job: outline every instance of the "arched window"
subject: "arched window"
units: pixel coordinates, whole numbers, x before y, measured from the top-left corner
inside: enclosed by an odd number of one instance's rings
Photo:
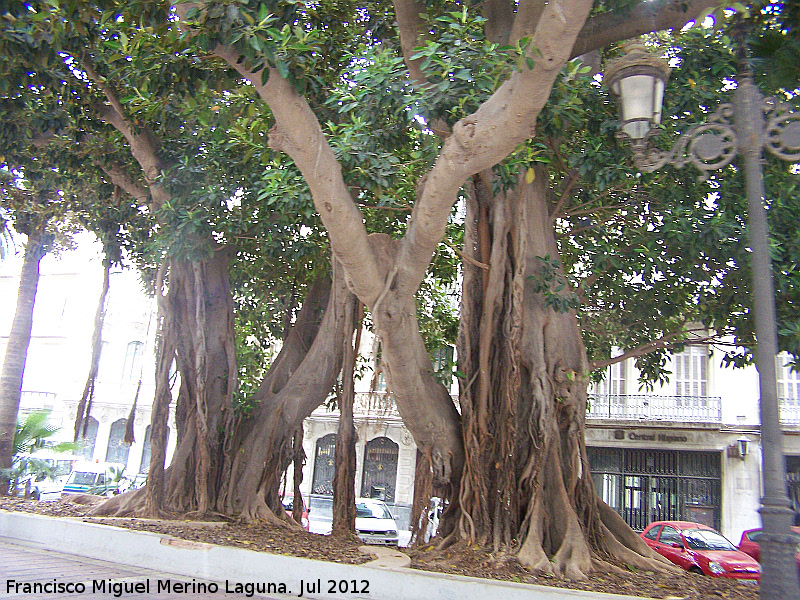
[[[139,472],[140,473],[145,474],[149,472],[151,457],[151,427],[149,424],[146,429],[143,445],[143,449]],[[164,445],[168,445],[170,433],[170,429],[167,427],[166,444]]]
[[[87,420],[89,424],[86,424],[86,436],[83,438],[83,424],[79,433],[79,442],[81,446],[79,453],[88,461],[92,461],[96,441],[99,423],[95,418],[89,416]]]
[[[378,437],[368,442],[365,447],[365,454],[363,470],[361,497],[377,498],[390,503],[394,502],[397,476],[397,469],[399,450],[399,445],[386,437]]]
[[[123,466],[127,464],[127,460],[130,447],[124,440],[126,428],[126,418],[121,418],[113,423],[111,427],[107,449],[106,458],[106,462],[121,463]]]
[[[333,496],[333,483],[335,472],[335,456],[336,434],[329,434],[317,440],[316,446],[312,493],[315,494]]]

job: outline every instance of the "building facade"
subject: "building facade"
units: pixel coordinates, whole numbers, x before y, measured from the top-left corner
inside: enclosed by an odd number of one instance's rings
[[[54,436],[55,441],[71,441],[78,404],[83,393],[90,366],[94,318],[102,286],[102,261],[99,244],[89,234],[79,241],[79,248],[60,257],[45,256],[41,263],[41,273],[34,309],[32,334],[25,367],[20,408],[21,415],[38,410],[50,410],[50,423],[60,429]],[[137,275],[133,271],[116,268],[111,271],[99,370],[89,417],[80,437],[82,447],[78,453],[88,461],[121,463],[126,466],[125,473],[130,476],[148,471],[150,451],[149,429],[154,387],[154,369],[155,307],[143,292]],[[21,261],[21,255],[0,262],[0,356],[4,356],[15,308]],[[126,423],[134,403],[134,443],[129,445],[124,442]],[[168,458],[174,450],[174,436],[170,436]],[[174,432],[174,421],[169,428]]]

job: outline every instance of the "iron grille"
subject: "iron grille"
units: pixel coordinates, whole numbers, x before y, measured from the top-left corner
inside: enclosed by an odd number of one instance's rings
[[[675,451],[587,447],[592,476],[598,495],[610,506],[617,511],[634,530],[643,530],[650,522],[660,520],[689,520],[704,523],[718,529],[720,525],[720,499],[721,481],[720,454],[715,452]]]

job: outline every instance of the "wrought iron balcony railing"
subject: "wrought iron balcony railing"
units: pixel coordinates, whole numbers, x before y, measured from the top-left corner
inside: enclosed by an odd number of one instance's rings
[[[650,420],[661,421],[715,423],[721,423],[721,397],[669,396],[658,396],[646,395],[589,395],[586,418],[593,419],[602,419],[644,421]]]
[[[21,407],[35,410],[42,409],[53,409],[55,404],[56,394],[52,392],[30,391],[23,390],[21,393],[20,402]]]
[[[779,402],[780,420],[783,425],[800,425],[800,398],[779,398]]]

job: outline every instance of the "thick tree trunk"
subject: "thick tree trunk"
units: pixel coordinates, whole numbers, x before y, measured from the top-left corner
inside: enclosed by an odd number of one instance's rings
[[[159,304],[161,326],[158,338],[156,388],[151,425],[151,460],[147,486],[142,490],[110,500],[97,508],[101,514],[156,513],[163,511],[185,514],[196,512],[201,515],[209,511],[214,505],[221,482],[225,451],[225,433],[232,431],[233,415],[231,401],[237,378],[233,326],[233,306],[228,280],[229,251],[225,249],[202,261],[172,260],[168,274],[168,294]],[[172,400],[170,376],[174,364],[180,374],[181,384],[176,404],[177,444],[169,471],[164,470],[167,440],[169,407]]]
[[[511,553],[532,569],[579,579],[594,569],[611,568],[606,559],[647,568],[663,568],[663,563],[595,493],[590,473],[584,439],[588,363],[574,312],[554,310],[551,300],[561,293],[555,289],[564,272],[552,261],[559,256],[548,208],[547,174],[540,168],[532,185],[520,182],[512,193],[493,197],[481,177],[475,177],[476,186],[468,202],[465,247],[478,260],[491,265],[486,273],[466,262],[459,343],[460,370],[466,375],[461,382],[461,401],[466,461],[458,502],[460,509],[457,521],[449,526],[445,544],[461,539],[496,552]],[[555,279],[548,280],[547,272],[555,265]]]
[[[247,521],[258,520],[282,522],[277,515],[285,514],[278,500],[278,488],[280,476],[291,461],[291,435],[326,398],[333,387],[342,365],[344,339],[352,339],[353,323],[347,316],[356,300],[347,288],[340,265],[334,263],[334,276],[326,299],[323,282],[312,288],[289,338],[255,395],[258,405],[249,419],[238,428],[229,453],[230,461],[225,474],[225,481],[216,509],[228,515],[235,515]],[[327,304],[320,322],[320,308]]]
[[[106,251],[103,263],[103,282],[95,314],[92,338],[91,362],[85,386],[77,408],[74,426],[74,435],[73,439],[76,443],[81,435],[81,428],[85,437],[87,420],[90,415],[91,407],[99,366],[102,347],[102,333],[106,310],[106,305],[110,284],[110,273],[111,261]]]
[[[44,241],[44,227],[29,234],[26,245],[20,279],[15,313],[8,339],[0,380],[0,469],[10,469],[13,456],[13,443],[16,427],[26,360],[31,337],[35,299],[39,280],[39,267],[41,259],[46,253]],[[0,494],[5,494],[7,483],[4,478],[0,478]]]
[[[356,299],[348,292],[340,267],[336,265],[334,280],[321,279],[313,285],[283,347],[254,396],[258,406],[248,418],[233,422],[228,400],[223,400],[231,391],[227,385],[229,373],[235,373],[222,328],[230,312],[224,256],[204,263],[205,316],[205,400],[197,394],[196,366],[204,363],[197,358],[198,336],[192,329],[198,321],[194,268],[186,264],[172,267],[159,351],[158,377],[152,439],[154,444],[149,479],[145,489],[111,499],[96,509],[99,514],[146,514],[161,510],[182,514],[201,509],[198,481],[207,495],[207,509],[248,521],[266,521],[285,526],[289,519],[279,502],[278,491],[280,476],[292,461],[294,433],[310,413],[326,399],[341,368],[343,350],[342,339],[352,335],[352,319],[348,326],[345,311]],[[167,375],[174,355],[182,378],[176,408],[178,427],[178,443],[170,468],[163,471],[167,416],[170,399]],[[201,421],[207,421],[209,467],[203,468],[199,453],[202,440]],[[163,428],[156,442],[156,418]],[[163,501],[157,488],[161,481],[165,490]],[[204,415],[198,419],[198,408],[204,409]]]
[[[339,419],[335,450],[335,476],[333,485],[332,536],[346,536],[355,532],[355,519],[356,515],[355,502],[356,443],[357,439],[353,413],[355,396],[354,383],[354,374],[360,339],[360,319],[361,305],[358,302],[358,310],[348,310],[346,318],[353,323],[353,328],[358,328],[354,345],[351,335],[343,339],[343,359],[341,393],[339,395]]]

